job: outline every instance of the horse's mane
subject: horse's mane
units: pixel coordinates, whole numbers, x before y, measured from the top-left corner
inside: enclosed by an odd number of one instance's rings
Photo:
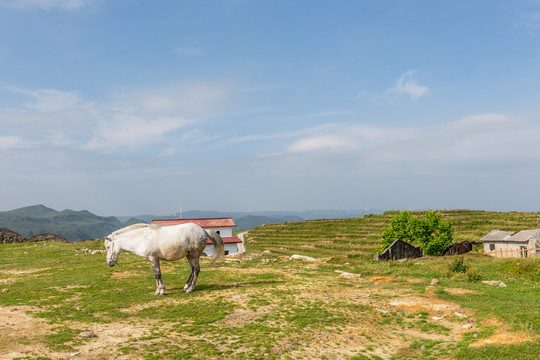
[[[160,227],[159,225],[155,224],[137,223],[139,224],[134,224],[118,230],[112,233],[112,235],[120,235],[137,229],[144,228],[149,228],[155,230],[159,229]]]

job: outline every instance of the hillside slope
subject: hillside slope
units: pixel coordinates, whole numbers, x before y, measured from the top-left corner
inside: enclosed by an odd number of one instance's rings
[[[77,211],[69,210],[57,211],[42,205],[36,205],[4,212],[0,212],[0,228],[6,228],[16,232],[24,236],[29,237],[39,234],[50,233],[56,234],[70,241],[75,241],[79,240],[101,238],[118,229],[128,225],[113,217],[102,217],[91,213],[87,211]]]
[[[380,234],[390,223],[391,218],[399,212],[386,212],[378,215],[367,215],[361,218],[345,219],[316,220],[275,224],[268,224],[254,228],[248,233],[246,245],[248,250],[256,252],[267,250],[279,255],[290,255],[294,253],[299,253],[316,257],[324,257],[342,254],[355,258],[370,258],[380,247]],[[452,222],[454,231],[454,242],[468,241],[477,241],[491,230],[498,229],[510,231],[517,231],[527,229],[540,228],[540,213],[502,212],[496,212],[469,210],[440,211],[444,218]],[[412,212],[416,216],[423,216],[426,212]]]

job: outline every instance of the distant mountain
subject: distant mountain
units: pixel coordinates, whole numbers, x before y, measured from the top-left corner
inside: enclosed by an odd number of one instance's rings
[[[36,235],[49,233],[56,234],[70,241],[74,241],[88,239],[102,238],[114,231],[130,224],[133,220],[128,223],[123,222],[115,217],[103,217],[96,215],[84,210],[80,211],[67,210],[59,211],[49,208],[43,205],[36,205],[4,212],[0,212],[0,228],[6,228],[27,237],[31,237]]]
[[[269,211],[247,212],[224,212],[212,211],[192,210],[183,212],[177,216],[167,215],[138,215],[134,217],[148,223],[155,219],[170,219],[177,218],[181,215],[183,219],[196,218],[232,217],[237,225],[236,231],[250,230],[254,227],[267,223],[277,223],[295,221],[300,221],[322,219],[349,218],[362,217],[367,213],[363,210],[314,210],[298,212],[288,211]],[[368,213],[375,214],[380,214],[384,211],[376,209],[370,209]],[[117,218],[122,221],[127,221],[131,216],[121,216]]]

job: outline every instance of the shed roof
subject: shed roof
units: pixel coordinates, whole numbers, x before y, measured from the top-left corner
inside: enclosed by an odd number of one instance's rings
[[[487,235],[486,235],[479,240],[484,241],[507,241],[507,239],[511,237],[514,232],[510,231],[505,231],[498,229],[490,231]]]
[[[184,224],[187,223],[194,223],[204,228],[230,227],[236,227],[236,225],[231,217],[227,217],[225,218],[209,218],[187,219],[162,219],[152,220],[152,223],[163,226]]]
[[[516,233],[509,231],[503,231],[498,229],[492,231],[480,239],[481,241],[486,242],[527,242],[532,239],[540,239],[540,229],[524,230],[520,231]]]
[[[531,230],[523,230],[519,232],[511,237],[511,241],[515,241],[526,242],[532,239],[540,239],[540,229],[535,229]]]

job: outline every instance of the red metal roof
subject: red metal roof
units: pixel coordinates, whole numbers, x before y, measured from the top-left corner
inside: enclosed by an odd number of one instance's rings
[[[242,240],[235,236],[231,237],[222,237],[224,244],[242,243]],[[212,240],[210,238],[207,240],[207,244],[213,244]]]
[[[234,222],[232,218],[228,217],[229,218],[211,218],[189,219],[174,219],[152,220],[152,224],[155,224],[163,226],[176,225],[188,223],[194,223],[204,228],[229,227],[235,227],[237,226]]]

